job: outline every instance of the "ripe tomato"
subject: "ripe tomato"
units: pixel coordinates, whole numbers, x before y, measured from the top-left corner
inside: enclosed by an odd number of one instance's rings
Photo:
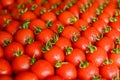
[[[12,69],[15,74],[21,73],[25,71],[28,71],[30,67],[31,63],[30,57],[27,55],[20,55],[22,56],[18,56],[13,59],[12,64]]]
[[[56,47],[58,46],[53,46],[50,50],[45,53],[44,54],[44,59],[51,63],[52,65],[56,65],[54,64],[58,61],[64,61],[64,53],[61,48]]]
[[[17,31],[14,37],[15,37],[15,40],[23,45],[29,44],[29,43],[33,42],[34,38],[34,34],[32,30],[28,29],[21,29]]]
[[[80,34],[79,30],[78,30],[72,26],[66,26],[61,34],[62,36],[72,41],[76,41],[75,38],[77,38],[81,35]]]
[[[9,76],[12,75],[12,68],[10,64],[7,60],[1,58],[0,61],[0,76],[7,75]]]
[[[38,59],[42,57],[42,46],[41,42],[37,41],[34,42],[30,44],[26,45],[25,50],[25,54],[30,55],[28,56],[33,57],[37,59]]]
[[[47,80],[63,80],[60,76],[56,75],[57,76],[51,76],[46,79]]]
[[[24,49],[23,45],[17,42],[13,42],[11,43],[7,46],[5,47],[4,52],[5,56],[7,60],[12,61],[16,56],[20,56],[20,55],[24,54]]]
[[[15,80],[40,80],[38,78],[34,73],[30,72],[25,72],[18,74],[15,78]]]
[[[120,32],[120,21],[119,20],[115,22],[111,22],[110,25],[111,27],[119,32]]]
[[[58,63],[57,62],[55,66],[58,68],[56,69],[56,74],[58,75],[64,79],[66,80],[72,80],[72,79],[76,79],[77,76],[77,71],[74,65],[68,62],[58,62]],[[58,65],[57,65],[58,64]]]
[[[13,36],[9,33],[5,31],[0,31],[0,44],[2,47],[6,47],[7,45],[13,41]]]
[[[1,4],[5,7],[12,5],[14,2],[14,0],[1,0]]]
[[[68,50],[68,52],[66,49],[66,54],[65,59],[67,62],[71,62],[73,64],[77,67],[81,61],[85,61],[86,59],[85,54],[82,50],[77,48],[73,48],[73,50],[71,51]],[[67,50],[68,48],[69,48],[68,46]]]
[[[35,64],[32,65],[31,70],[31,71],[37,75],[38,79],[44,79],[48,77],[49,76],[53,76],[54,74],[54,68],[48,61],[41,59],[42,60],[38,60]]]
[[[98,67],[97,67],[91,63],[89,62],[83,61],[85,62],[81,62],[80,65],[80,66],[77,71],[78,77],[80,80],[91,80],[93,76],[98,75],[99,75],[99,71]]]
[[[89,45],[88,48],[88,50],[86,50],[86,59],[93,64],[98,67],[104,62],[107,57],[107,52],[103,49],[101,47],[97,47],[93,45]]]

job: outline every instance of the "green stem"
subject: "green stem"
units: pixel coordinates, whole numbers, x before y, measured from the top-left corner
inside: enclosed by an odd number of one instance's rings
[[[73,50],[73,48],[71,47],[67,47],[66,50],[66,55],[72,54],[71,53]]]
[[[31,21],[26,21],[18,28],[23,29],[28,29],[30,22]]]
[[[62,33],[63,29],[64,31],[64,26],[61,24],[59,24],[57,25],[58,29],[58,33]]]
[[[46,25],[49,29],[52,25],[52,22],[48,20],[46,23]]]
[[[60,67],[64,64],[67,64],[67,62],[65,62],[57,61],[55,65],[55,68],[59,68]]]
[[[92,80],[100,80],[101,78],[101,76],[100,75],[96,75],[92,77]]]
[[[89,44],[91,45],[88,45],[88,50],[86,50],[86,53],[94,53],[97,49],[97,47],[93,45]]]
[[[31,7],[31,10],[33,11],[39,6],[37,4],[33,4]]]
[[[90,64],[86,61],[82,62],[80,62],[79,67],[81,68],[85,68]]]
[[[114,62],[110,59],[106,58],[106,59],[103,63],[104,65],[111,64]]]
[[[42,30],[42,28],[37,26],[35,28],[34,26],[34,31],[35,35],[39,34]]]
[[[10,41],[12,40],[4,40],[3,47],[5,47],[12,42]]]

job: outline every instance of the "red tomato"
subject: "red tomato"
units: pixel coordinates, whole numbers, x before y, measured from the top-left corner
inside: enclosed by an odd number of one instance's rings
[[[2,5],[5,7],[12,5],[14,2],[14,0],[1,0]]]
[[[4,52],[6,59],[9,59],[7,60],[12,61],[16,56],[20,56],[20,55],[24,54],[24,49],[23,45],[17,42],[13,42],[9,44],[9,45],[5,47]]]
[[[20,29],[22,30],[18,30],[15,35],[16,36],[14,36],[16,41],[24,45],[31,43],[31,40],[33,43],[34,38],[34,34],[32,30],[28,29]]]
[[[98,16],[98,19],[102,20],[106,23],[109,23],[109,19],[110,17],[108,13],[105,12],[101,14]]]
[[[30,57],[27,55],[20,55],[22,56],[17,56],[12,62],[12,69],[15,74],[22,73],[25,71],[28,71],[30,67],[31,63]]]
[[[115,22],[111,22],[110,25],[111,27],[119,32],[120,32],[120,21],[119,20]]]
[[[80,34],[79,30],[78,30],[72,26],[66,26],[61,34],[62,36],[72,41],[76,41],[75,38],[77,38],[81,35]]]
[[[80,65],[80,66],[77,71],[78,77],[80,80],[91,80],[93,76],[98,75],[99,75],[99,71],[98,67],[97,67],[91,63],[89,62],[83,61],[85,62],[81,62]]]
[[[10,64],[7,60],[1,58],[0,61],[0,76],[6,75],[10,76],[8,75],[12,75],[12,68]]]
[[[7,45],[13,41],[13,36],[9,33],[5,31],[0,31],[0,44],[2,47],[6,47]]]
[[[25,50],[25,54],[30,55],[28,56],[33,57],[37,59],[38,59],[42,57],[42,52],[41,48],[42,50],[42,46],[41,42],[37,41],[34,42],[30,44],[26,45]]]
[[[18,74],[15,78],[15,80],[39,80],[35,74],[31,72],[25,72]]]
[[[3,58],[4,56],[3,48],[0,46],[0,58]]]
[[[65,62],[61,63],[63,62],[59,63],[58,63],[60,65],[57,65],[57,63],[56,64],[57,69],[56,70],[56,74],[63,78],[63,79],[68,80],[76,79],[77,75],[77,71],[74,65],[68,62],[63,63]]]
[[[45,79],[48,80],[63,80],[61,77],[56,75],[57,76],[51,76]]]
[[[75,48],[71,51],[67,50],[69,51],[66,50],[66,54],[65,59],[67,62],[70,62],[76,66],[78,66],[81,61],[85,61],[86,60],[85,53],[81,50],[77,48]]]
[[[42,60],[38,60],[35,64],[32,65],[31,70],[31,71],[37,75],[38,79],[44,79],[48,77],[49,76],[53,76],[54,74],[54,68],[48,61],[44,60],[40,59]]]

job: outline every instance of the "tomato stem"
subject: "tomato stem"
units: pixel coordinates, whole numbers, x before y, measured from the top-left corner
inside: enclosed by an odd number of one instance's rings
[[[30,65],[32,65],[36,62],[36,58],[35,60],[34,55],[31,59],[31,61]]]
[[[18,28],[23,29],[28,29],[30,22],[31,21],[26,21]]]
[[[89,44],[91,45],[88,45],[88,50],[86,50],[86,53],[95,53],[93,52],[97,50],[97,47],[93,45]]]
[[[120,48],[118,47],[117,47],[113,49],[112,48],[111,53],[120,53]]]
[[[46,22],[46,26],[49,28],[52,26],[52,22],[49,20]]]
[[[85,68],[90,64],[86,61],[83,61],[85,62],[81,61],[79,65],[80,68]]]
[[[108,33],[110,30],[111,32],[111,27],[110,26],[108,27],[105,26],[103,32],[103,34]]]
[[[34,40],[30,37],[28,37],[28,39],[26,41],[27,44],[30,44],[34,42]]]
[[[72,47],[67,47],[65,53],[66,51],[66,55],[72,54],[70,53],[74,50],[73,49]]]
[[[4,40],[3,47],[5,47],[12,42],[10,41],[12,40]]]
[[[60,33],[64,30],[64,26],[61,24],[59,24],[57,25],[58,29],[58,33]]]
[[[100,75],[96,75],[92,77],[92,80],[100,80],[101,78],[101,76]]]
[[[116,39],[115,44],[120,44],[120,39]]]
[[[36,27],[38,26],[34,27],[34,31],[35,35],[39,34],[42,30],[42,28],[40,27]]]
[[[110,22],[116,22],[117,20],[117,18],[115,17],[110,17]]]
[[[45,8],[41,10],[40,13],[41,15],[45,13],[46,13],[47,9],[46,11],[46,8]]]
[[[63,64],[67,64],[67,62],[65,62],[57,61],[55,65],[56,68],[58,68],[62,66]]]
[[[8,25],[11,21],[11,20],[5,18],[4,21],[4,27]]]
[[[31,10],[33,11],[39,6],[37,4],[33,4],[31,7]]]
[[[18,57],[22,55],[24,53],[22,51],[18,50],[19,51],[15,52],[15,56]]]
[[[57,35],[56,33],[52,39],[52,43],[54,44],[58,41],[59,37],[58,33]]]
[[[106,58],[106,59],[103,63],[104,65],[111,64],[114,62],[110,59]]]
[[[70,17],[70,24],[74,24],[77,20],[77,18],[76,17],[72,17],[71,19]]]

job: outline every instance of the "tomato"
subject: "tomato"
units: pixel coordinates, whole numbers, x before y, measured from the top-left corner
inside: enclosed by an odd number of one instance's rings
[[[1,4],[5,7],[12,5],[14,2],[14,0],[1,0]]]
[[[29,44],[29,43],[33,42],[34,38],[34,34],[32,30],[28,29],[21,29],[17,31],[15,35],[15,40],[23,45]]]
[[[18,74],[15,78],[15,80],[39,80],[35,74],[31,72],[25,72]]]
[[[42,57],[42,46],[41,42],[37,41],[34,42],[30,44],[26,45],[25,50],[25,54],[30,55],[28,56],[33,57],[37,59],[38,59]]]
[[[5,47],[4,52],[6,59],[9,59],[7,60],[12,61],[16,56],[20,56],[20,55],[24,54],[24,49],[23,45],[17,42],[13,42],[9,44],[9,45]]]
[[[77,18],[69,11],[65,11],[63,12],[58,16],[58,20],[60,20],[64,26],[65,25],[74,24],[77,20]]]
[[[0,31],[0,44],[2,47],[6,47],[7,45],[13,41],[13,36],[9,33],[5,31]]]
[[[86,37],[91,43],[94,43],[100,35],[100,33],[93,27],[88,28],[86,31],[85,30],[82,34],[82,36]]]
[[[0,76],[0,80],[12,80],[14,79],[10,76]]]
[[[77,75],[77,73],[76,69],[74,65],[68,62],[65,62],[61,63],[63,62],[58,62],[58,64],[57,62],[55,66],[57,67],[56,72],[56,74],[63,78],[63,79],[68,80],[76,79]]]
[[[85,54],[82,50],[77,48],[73,48],[73,50],[70,50],[69,47],[66,49],[66,53],[65,60],[68,62],[70,62],[76,66],[78,66],[81,61],[85,61],[86,59]]]
[[[3,48],[0,46],[0,58],[3,58],[4,56]]]
[[[10,64],[7,60],[1,58],[0,61],[0,76],[7,75],[5,76],[9,75],[8,76],[12,75],[12,68]]]
[[[100,19],[104,21],[105,23],[109,23],[109,19],[110,17],[108,13],[105,12],[103,13],[98,16],[98,19]]]
[[[14,21],[10,22],[6,27],[5,30],[13,35],[16,33],[19,28],[20,24],[18,21]]]
[[[27,55],[20,55],[22,56],[18,56],[13,59],[12,64],[12,68],[14,73],[16,74],[21,73],[25,71],[28,71],[30,67],[31,63],[30,57]]]
[[[32,19],[29,25],[29,28],[34,31],[35,34],[37,34],[42,31],[42,30],[47,28],[45,22],[40,19],[34,19],[33,21]]]
[[[63,50],[65,50],[65,48],[73,46],[72,45],[72,44],[70,40],[66,38],[62,37],[58,38],[60,39],[54,44]]]
[[[36,40],[40,41],[45,44],[50,40],[51,40],[54,35],[54,32],[52,30],[48,29],[46,29],[42,30],[36,37]]]
[[[100,74],[102,77],[107,79],[108,80],[116,77],[117,75],[117,71],[119,70],[117,66],[113,64],[107,64],[102,66],[101,66],[99,70]]]
[[[110,25],[111,27],[119,32],[120,32],[120,21],[119,20],[115,22],[111,22]]]
[[[77,38],[81,35],[80,34],[79,30],[78,30],[72,26],[66,26],[61,34],[62,36],[72,41],[76,41],[75,38]]]
[[[30,11],[28,11],[20,15],[20,20],[23,21],[32,20],[37,18],[37,16],[32,12]]]
[[[76,28],[80,31],[85,31],[88,27],[88,23],[85,21],[81,19],[77,20],[74,24],[75,29]]]
[[[107,57],[107,52],[103,49],[101,47],[97,47],[93,45],[89,45],[88,48],[88,50],[86,50],[86,57],[87,61],[91,62],[93,64],[98,67],[104,62]]]
[[[102,48],[107,52],[109,52],[114,46],[114,42],[111,38],[107,37],[104,37],[96,43],[96,45]]]
[[[77,71],[78,77],[79,79],[84,80],[91,80],[93,76],[98,75],[99,75],[99,71],[98,67],[97,67],[91,63],[86,61],[83,62],[82,63],[81,61],[80,66]]]
[[[51,63],[53,65],[58,61],[64,61],[64,51],[63,53],[62,49],[58,48],[57,46],[53,46],[50,50],[44,53],[44,59]]]
[[[42,59],[38,60],[35,64],[32,65],[31,70],[31,71],[37,75],[38,79],[44,79],[48,77],[49,76],[53,76],[54,74],[54,68],[48,61]]]
[[[91,44],[91,43],[88,39],[84,37],[80,37],[77,41],[73,43],[73,47],[78,48],[84,51],[86,50],[89,44]]]

